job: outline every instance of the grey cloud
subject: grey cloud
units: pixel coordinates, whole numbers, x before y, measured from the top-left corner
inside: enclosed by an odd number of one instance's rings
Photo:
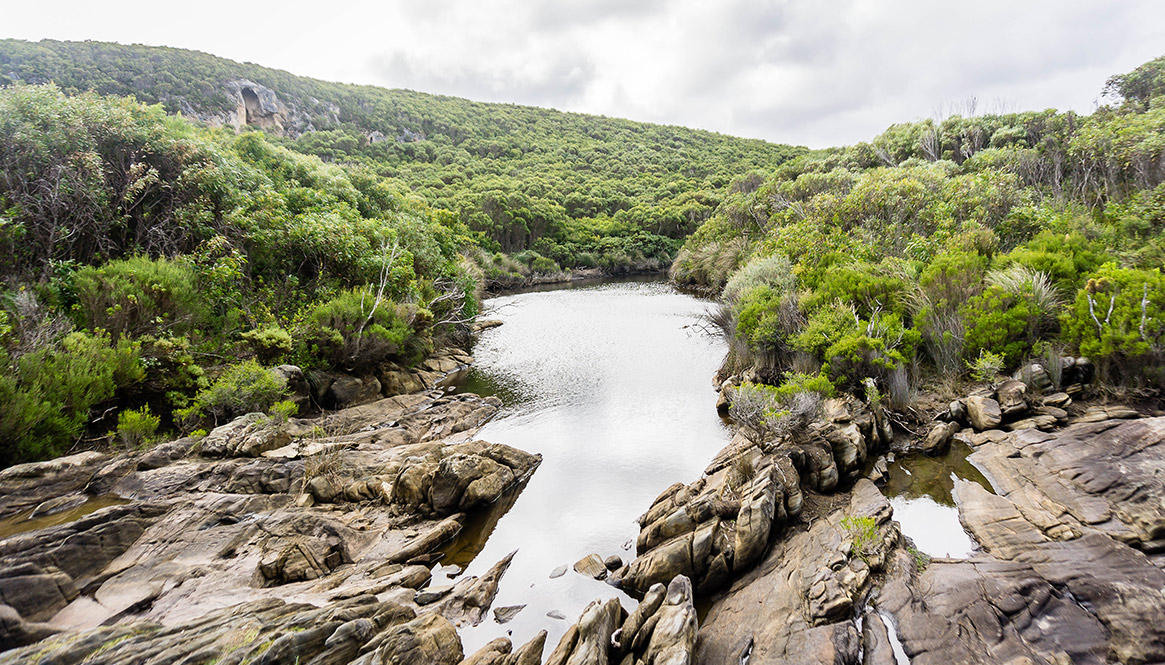
[[[584,26],[603,21],[627,20],[660,15],[664,9],[668,7],[668,0],[558,0],[554,2],[536,2],[531,8],[530,22],[533,28],[554,32],[569,26]]]
[[[536,77],[525,77],[516,72],[480,64],[452,68],[436,67],[399,52],[377,60],[372,64],[387,85],[438,94],[444,94],[481,101],[506,102],[542,106],[561,106],[581,96],[597,77],[596,68],[590,59],[579,53],[559,55],[543,67]]]

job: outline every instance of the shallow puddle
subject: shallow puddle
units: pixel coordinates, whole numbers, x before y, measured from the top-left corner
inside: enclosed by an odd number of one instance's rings
[[[987,479],[967,458],[973,450],[965,444],[955,441],[945,456],[933,457],[917,454],[899,458],[889,466],[889,477],[883,489],[894,510],[894,519],[898,521],[904,534],[913,540],[919,550],[932,557],[964,558],[973,553],[977,546],[959,521],[958,510],[953,496],[954,480],[958,478],[978,483],[989,491],[993,490]]]
[[[129,501],[113,495],[104,495],[90,498],[76,506],[42,516],[32,517],[35,510],[26,511],[0,521],[0,539],[27,532],[68,523],[105,507],[129,503]]]

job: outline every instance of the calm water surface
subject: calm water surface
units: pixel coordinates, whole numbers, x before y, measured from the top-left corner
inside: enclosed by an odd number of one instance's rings
[[[479,575],[512,550],[518,553],[503,580],[493,607],[527,605],[509,624],[496,624],[492,613],[480,626],[461,630],[467,656],[495,637],[509,636],[517,648],[543,629],[548,630],[548,652],[588,603],[598,598],[618,597],[630,609],[636,602],[605,583],[574,573],[570,565],[590,553],[633,559],[636,519],[662,490],[676,481],[693,481],[731,436],[716,412],[712,377],[726,351],[723,343],[702,333],[697,325],[709,302],[681,293],[661,281],[633,281],[505,296],[490,300],[484,317],[504,320],[503,326],[483,332],[474,350],[476,366],[463,389],[502,397],[505,407],[477,436],[543,455],[543,462],[522,490],[509,495],[467,527],[437,570],[433,584],[440,584],[450,564],[465,568],[464,574]],[[567,574],[551,580],[550,572],[566,564]],[[546,616],[556,610],[565,620]]]
[[[953,494],[955,478],[976,482],[989,491],[993,491],[988,479],[966,458],[973,451],[965,444],[953,441],[949,453],[940,457],[930,457],[920,454],[899,458],[889,469],[889,478],[883,489],[893,508],[894,518],[901,526],[903,533],[912,539],[919,550],[933,557],[965,558],[977,549],[977,545],[961,524]]]

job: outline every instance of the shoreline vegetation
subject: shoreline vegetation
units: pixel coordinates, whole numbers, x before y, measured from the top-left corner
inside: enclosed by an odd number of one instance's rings
[[[629,615],[614,598],[589,605],[546,662],[780,661],[895,662],[897,650],[945,662],[1155,662],[1165,659],[1165,636],[1157,620],[1163,586],[1160,470],[1165,446],[1165,57],[1109,79],[1096,112],[980,113],[971,99],[958,115],[895,125],[865,144],[815,151],[625,121],[326,83],[178,49],[0,40],[0,518],[70,515],[78,519],[0,538],[0,650],[0,663],[42,656],[132,663],[173,653],[192,661],[462,663],[457,627],[484,621],[512,553],[483,575],[428,587],[442,547],[474,514],[530,478],[542,458],[473,437],[502,405],[496,397],[443,393],[443,381],[473,363],[467,349],[488,291],[668,268],[672,282],[719,298],[706,326],[730,345],[714,384],[737,432],[696,481],[671,485],[642,514],[633,560],[590,554],[573,569],[642,594]],[[943,455],[954,440],[969,446],[992,487],[952,479],[962,522],[980,548],[967,559],[930,558],[913,547],[879,488],[895,455]],[[545,631],[520,648],[496,639],[468,661],[536,665],[547,647]]]
[[[0,223],[3,283],[0,456],[5,464],[46,458],[98,442],[143,442],[207,429],[244,408],[268,411],[287,401],[286,377],[261,382],[261,368],[294,365],[317,390],[337,373],[359,377],[414,366],[439,347],[461,344],[486,292],[668,268],[673,282],[723,300],[710,322],[730,341],[731,353],[719,377],[775,415],[785,411],[769,391],[811,383],[853,395],[882,394],[900,411],[922,390],[949,395],[958,376],[987,380],[1040,362],[1054,376],[1061,358],[1088,358],[1101,385],[1148,396],[1160,390],[1165,364],[1165,168],[1162,164],[1162,58],[1110,79],[1103,93],[1113,103],[1088,116],[1050,111],[981,115],[970,101],[963,115],[893,126],[870,142],[826,151],[772,147],[683,130],[508,106],[470,105],[498,113],[497,126],[470,123],[461,130],[404,113],[416,131],[388,153],[320,151],[315,138],[369,130],[378,116],[359,111],[350,88],[248,68],[257,79],[289,86],[257,108],[235,83],[217,101],[151,88],[149,56],[163,54],[191,76],[225,76],[234,63],[169,49],[5,40],[0,47],[10,85],[2,89]],[[535,223],[544,202],[479,198],[479,186],[507,167],[528,188],[533,166],[547,173],[563,165],[543,151],[473,154],[471,131],[515,142],[543,136],[552,117],[567,141],[619,159],[592,163],[561,191],[560,211]],[[448,183],[440,195],[415,178],[448,160],[416,153],[419,144],[464,155],[459,167],[474,177]],[[694,204],[693,187],[709,193],[680,216],[659,198],[660,174],[694,169],[678,157],[699,156],[699,172],[670,193]],[[306,89],[335,96],[339,110],[294,129],[296,105]],[[463,114],[462,101],[380,91],[400,107]],[[653,176],[632,181],[615,166],[644,143],[672,141],[641,165]],[[600,216],[586,216],[577,186],[594,193],[624,187]],[[154,106],[83,89],[122,90],[132,82]],[[295,412],[346,402],[300,399]],[[74,70],[59,58],[64,53],[83,58]]]

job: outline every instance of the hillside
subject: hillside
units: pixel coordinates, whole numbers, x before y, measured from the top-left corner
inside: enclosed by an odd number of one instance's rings
[[[69,95],[84,91],[128,97],[216,125],[262,127],[289,148],[330,161],[362,164],[426,198],[432,205],[457,212],[470,228],[481,233],[487,248],[512,253],[533,249],[565,267],[627,267],[669,263],[681,240],[712,214],[733,179],[751,172],[767,173],[804,149],[730,137],[704,131],[505,104],[489,104],[404,90],[330,83],[182,49],[81,42],[0,40],[0,84],[53,82]],[[519,256],[527,266],[538,256],[527,253]]]
[[[867,143],[803,155],[726,200],[687,242],[672,268],[672,278],[722,294],[724,305],[717,321],[734,346],[723,376],[782,386],[778,402],[807,385],[887,397],[895,409],[907,409],[920,388],[950,389],[962,376],[990,382],[1000,373],[1040,367],[1058,387],[1061,373],[1083,356],[1104,384],[1160,391],[1165,381],[1165,60],[1161,57],[1130,72],[1111,77],[1103,92],[1110,103],[1088,116],[1054,110],[959,116],[894,125]]]

